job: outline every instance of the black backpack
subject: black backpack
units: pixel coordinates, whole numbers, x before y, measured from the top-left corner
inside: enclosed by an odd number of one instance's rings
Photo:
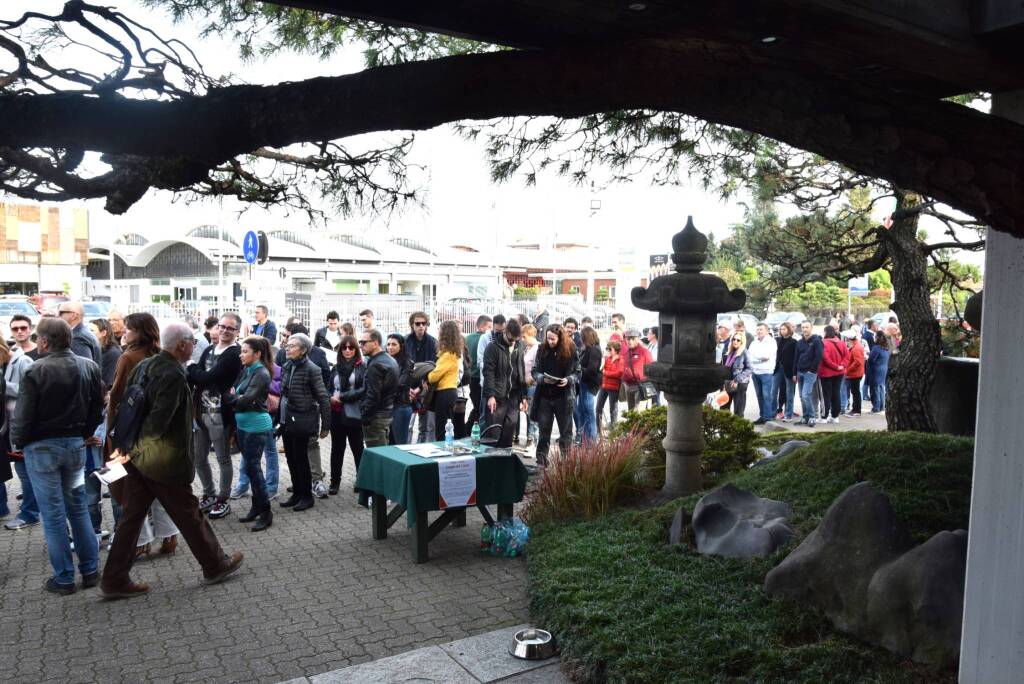
[[[119,402],[116,417],[109,436],[113,447],[123,454],[128,454],[138,441],[143,422],[148,412],[148,404],[145,393],[145,388],[147,383],[149,359],[142,362],[136,382],[129,385]]]

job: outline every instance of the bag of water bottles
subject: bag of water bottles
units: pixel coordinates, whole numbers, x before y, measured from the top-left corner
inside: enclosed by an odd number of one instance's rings
[[[484,524],[481,530],[481,550],[493,556],[513,558],[524,554],[529,537],[529,528],[519,517],[508,520],[497,521],[493,526]]]

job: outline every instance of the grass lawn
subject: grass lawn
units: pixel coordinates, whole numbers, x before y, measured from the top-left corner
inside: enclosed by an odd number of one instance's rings
[[[955,674],[910,663],[835,631],[816,609],[768,598],[762,590],[764,575],[793,549],[792,545],[764,560],[746,561],[700,556],[689,545],[667,546],[667,526],[680,503],[691,512],[699,494],[660,508],[643,511],[622,510],[591,521],[568,521],[536,526],[531,532],[529,560],[531,610],[536,624],[552,630],[560,640],[563,658],[580,681],[671,682],[955,682]],[[941,435],[850,432],[828,436],[779,462],[748,470],[729,479],[738,486],[790,504],[794,512],[791,522],[802,538],[817,525],[828,506],[847,486],[869,479],[885,491],[918,542],[943,529],[967,528],[973,441]]]

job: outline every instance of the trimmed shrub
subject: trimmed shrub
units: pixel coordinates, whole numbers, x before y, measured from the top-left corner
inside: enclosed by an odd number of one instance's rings
[[[745,469],[755,460],[754,443],[757,436],[752,423],[727,411],[718,410],[703,406],[703,428],[705,447],[701,460],[701,468],[705,486],[710,487],[722,480],[725,475]],[[609,433],[609,439],[614,441],[626,434],[639,432],[645,435],[642,447],[649,478],[652,484],[659,487],[664,484],[665,451],[661,441],[665,438],[667,426],[667,407],[662,406],[640,411],[627,411]]]
[[[550,521],[581,517],[592,518],[606,513],[617,505],[637,496],[644,490],[641,447],[645,439],[643,432],[629,432],[616,440],[602,440],[571,447],[569,452],[551,459],[537,488],[528,497],[522,516],[530,525]]]

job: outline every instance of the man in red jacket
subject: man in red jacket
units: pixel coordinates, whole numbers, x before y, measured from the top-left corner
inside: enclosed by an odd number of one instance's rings
[[[622,382],[625,388],[628,410],[634,410],[640,398],[640,383],[646,380],[644,372],[644,365],[654,362],[648,349],[640,343],[640,331],[631,327],[625,334],[627,345],[623,355],[624,359]]]

